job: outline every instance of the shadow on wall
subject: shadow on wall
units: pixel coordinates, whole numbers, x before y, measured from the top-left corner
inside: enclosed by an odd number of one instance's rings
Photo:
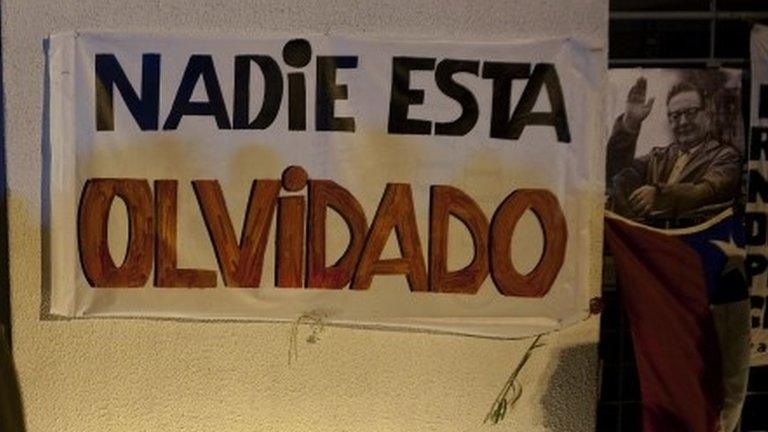
[[[544,417],[543,424],[547,430],[562,432],[583,432],[595,430],[595,422],[596,404],[598,393],[598,351],[597,344],[582,344],[565,347],[551,362],[549,368],[554,368],[553,372],[545,374],[551,377],[541,399],[541,403]]]
[[[5,332],[2,325],[0,325],[0,430],[7,432],[23,432],[25,428],[23,405],[21,399],[17,376],[10,350],[6,339],[4,335]]]

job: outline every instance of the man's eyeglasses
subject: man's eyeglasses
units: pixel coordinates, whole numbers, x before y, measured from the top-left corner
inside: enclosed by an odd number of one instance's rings
[[[668,113],[668,117],[669,121],[675,123],[679,122],[682,117],[685,116],[686,120],[690,121],[695,118],[696,115],[704,109],[701,107],[692,107],[690,108],[684,109]]]

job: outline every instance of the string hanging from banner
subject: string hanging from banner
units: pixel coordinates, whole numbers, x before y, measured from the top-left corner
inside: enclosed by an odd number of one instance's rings
[[[508,408],[513,407],[523,394],[523,388],[518,379],[519,375],[535,349],[545,345],[539,342],[543,334],[536,336],[507,380],[504,386],[495,400],[489,412],[482,423],[490,422],[495,425],[505,418]]]
[[[305,341],[308,343],[317,343],[320,339],[320,334],[324,331],[327,317],[327,313],[319,310],[314,310],[301,314],[292,324],[289,337],[288,363],[289,365],[294,361],[298,361],[298,338],[299,326],[306,323],[310,328],[310,334]]]

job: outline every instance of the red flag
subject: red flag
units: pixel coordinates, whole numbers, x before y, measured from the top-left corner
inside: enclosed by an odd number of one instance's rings
[[[647,432],[673,431],[710,432],[718,430],[723,402],[723,387],[720,348],[713,318],[709,308],[710,302],[701,251],[684,238],[665,234],[606,217],[606,242],[614,256],[623,306],[628,316],[635,350],[643,407],[643,430]]]

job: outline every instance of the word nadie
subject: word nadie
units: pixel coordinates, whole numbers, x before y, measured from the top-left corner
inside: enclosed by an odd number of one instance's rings
[[[309,179],[303,167],[291,166],[284,171],[281,180],[261,179],[253,181],[239,242],[220,186],[217,180],[196,180],[192,182],[204,223],[208,231],[224,283],[227,287],[257,287],[261,285],[264,254],[273,219],[276,215],[274,286],[285,287],[369,289],[375,275],[404,275],[412,291],[475,294],[490,273],[497,290],[505,296],[542,297],[549,291],[564,261],[567,237],[566,222],[557,199],[551,192],[539,189],[522,189],[514,191],[501,202],[490,221],[472,198],[457,188],[444,185],[432,185],[429,198],[428,269],[424,259],[410,184],[387,183],[370,226],[361,205],[348,190],[332,181]],[[147,283],[154,267],[154,287],[216,287],[217,272],[207,269],[177,268],[177,180],[154,180],[154,193],[147,179],[94,178],[85,183],[79,203],[78,232],[80,260],[85,277],[93,287],[142,287]],[[528,209],[536,215],[543,233],[544,245],[538,265],[527,274],[518,273],[511,258],[512,237],[519,220]],[[110,212],[115,197],[123,200],[128,210],[129,230],[127,251],[119,267],[110,255],[107,235]],[[449,217],[457,218],[473,238],[474,258],[465,268],[449,271],[447,267]],[[329,208],[338,213],[347,225],[351,237],[343,255],[330,266],[326,259],[326,221]],[[401,258],[381,259],[388,237],[396,235]],[[307,187],[307,194],[280,196],[281,185],[286,192],[298,192]]]
[[[287,81],[287,107],[288,129],[292,131],[307,130],[307,86],[304,68],[312,61],[312,48],[307,40],[295,39],[284,44],[282,56],[290,71],[284,75],[278,62],[269,55],[248,54],[234,56],[233,97],[228,111],[212,55],[205,54],[191,55],[178,84],[161,67],[161,54],[143,53],[140,92],[129,80],[115,54],[95,54],[95,107],[96,127],[98,131],[114,131],[114,93],[116,88],[140,130],[159,130],[161,85],[177,89],[169,112],[162,125],[162,130],[176,130],[184,116],[211,116],[219,129],[266,129],[272,125],[280,111]],[[532,64],[471,60],[443,59],[401,56],[391,58],[391,86],[387,124],[388,134],[464,136],[472,130],[479,120],[480,108],[473,92],[455,79],[458,74],[473,75],[489,81],[492,88],[489,134],[491,138],[517,140],[527,126],[548,126],[554,128],[559,142],[569,143],[571,139],[561,84],[555,66],[547,63]],[[315,92],[315,131],[355,132],[355,117],[336,117],[335,101],[350,99],[348,85],[338,82],[337,71],[341,69],[357,69],[359,56],[315,56],[316,87]],[[412,87],[411,76],[418,73],[433,73],[436,90],[461,105],[461,113],[457,118],[444,123],[409,116],[409,107],[424,104],[426,90]],[[251,96],[251,68],[255,65],[263,76],[264,86],[260,109],[256,114],[249,111]],[[513,110],[511,104],[513,82],[525,80],[525,87]],[[192,101],[194,88],[201,79],[207,96],[204,101]],[[546,90],[550,111],[532,111],[542,94]],[[355,103],[373,103],[359,100]]]

